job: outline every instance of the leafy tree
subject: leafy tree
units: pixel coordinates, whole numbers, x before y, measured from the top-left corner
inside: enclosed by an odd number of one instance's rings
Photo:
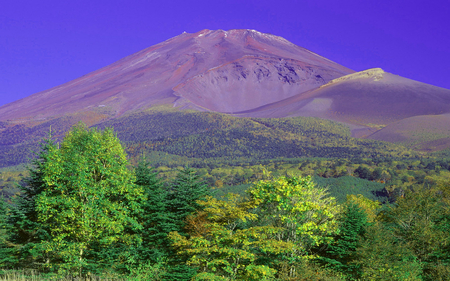
[[[337,225],[335,217],[340,208],[336,205],[333,197],[327,197],[326,189],[316,188],[310,177],[294,177],[279,177],[272,180],[263,180],[256,183],[248,190],[248,193],[253,199],[261,202],[258,207],[259,223],[263,225],[269,225],[283,229],[274,237],[280,241],[291,242],[296,246],[291,248],[290,254],[284,255],[284,261],[290,262],[294,268],[295,263],[302,259],[312,255],[311,249],[330,240],[330,236],[335,233]],[[292,271],[290,277],[294,277],[296,273]]]
[[[249,221],[255,220],[258,216],[248,211],[258,206],[259,200],[245,200],[236,194],[229,194],[225,200],[219,200],[208,196],[206,201],[197,201],[204,207],[204,211],[200,211],[189,220],[195,223],[196,227],[192,228],[191,236],[187,238],[175,232],[169,234],[179,255],[188,255],[187,264],[198,266],[199,272],[193,280],[272,280],[276,272],[274,268],[258,263],[261,256],[275,254],[288,253],[294,244],[277,240],[273,238],[281,230],[271,226],[257,226],[246,228],[239,228],[238,225]]]
[[[137,229],[141,227],[133,216],[139,209],[138,203],[142,196],[142,189],[134,185],[134,178],[132,173],[128,170],[126,154],[112,129],[107,128],[102,132],[96,129],[88,129],[81,123],[72,128],[66,135],[59,148],[48,143],[48,148],[41,153],[41,158],[46,161],[39,161],[37,170],[33,171],[28,189],[36,194],[33,198],[28,195],[29,202],[35,205],[35,217],[28,213],[28,218],[47,229],[47,236],[39,241],[39,246],[48,256],[48,266],[53,268],[56,264],[59,271],[68,271],[75,274],[81,273],[87,262],[86,257],[92,249],[93,245],[98,244],[105,247],[119,241],[129,244],[136,243],[135,237],[124,231],[128,227]]]
[[[380,203],[377,201],[371,200],[367,198],[360,194],[356,195],[350,194],[351,195],[347,195],[346,207],[352,204],[358,205],[357,206],[362,209],[360,210],[366,215],[368,224],[369,223],[373,223],[376,219],[378,212],[381,207]]]
[[[422,268],[421,264],[415,256],[413,252],[408,246],[395,236],[392,231],[381,224],[375,224],[368,227],[361,245],[356,249],[356,255],[360,258],[355,263],[361,267],[361,280],[422,280],[421,276]]]
[[[335,216],[340,208],[336,205],[333,197],[327,197],[326,189],[316,188],[310,177],[293,177],[279,177],[272,180],[263,180],[256,183],[248,190],[249,195],[255,200],[260,200],[261,204],[258,207],[259,220],[266,220],[275,226],[285,228],[286,232],[281,239],[288,241],[292,241],[300,245],[304,252],[301,254],[307,254],[313,245],[317,245],[326,240],[327,235],[333,233],[336,229]]]
[[[360,166],[354,171],[360,178],[365,179],[369,179],[371,177],[371,173],[369,169],[368,168],[363,166]]]
[[[450,238],[448,234],[450,230],[450,210],[446,198],[445,190],[420,188],[417,188],[413,191],[407,191],[404,197],[399,198],[396,205],[387,210],[382,218],[384,223],[392,229],[392,230],[412,252],[423,267],[423,276],[425,280],[439,280],[441,277],[437,271],[446,273],[450,272]]]

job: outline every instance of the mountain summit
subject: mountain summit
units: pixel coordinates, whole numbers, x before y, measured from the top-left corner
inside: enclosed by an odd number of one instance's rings
[[[284,99],[327,83],[331,80],[354,72],[353,71],[294,44],[280,37],[251,30],[241,29],[228,31],[218,30],[205,30],[195,33],[184,33],[124,58],[112,64],[67,83],[0,107],[0,120],[23,118],[29,119],[38,119],[106,107],[115,116],[161,104],[171,103],[176,106],[182,105],[190,108],[223,112],[235,112],[247,110]]]
[[[89,125],[100,125],[105,119],[109,120],[139,112],[162,105],[185,109],[226,113],[241,117],[280,118],[298,116],[310,116],[333,120],[346,124],[351,130],[352,136],[397,142],[425,150],[436,150],[450,147],[450,90],[445,89],[411,80],[386,72],[379,68],[356,72],[292,43],[281,37],[252,30],[242,29],[225,31],[204,29],[196,33],[184,33],[124,58],[112,64],[67,83],[0,107],[0,134],[7,136],[8,128],[19,124],[30,128],[47,126],[57,118],[69,118],[67,125],[82,120]]]

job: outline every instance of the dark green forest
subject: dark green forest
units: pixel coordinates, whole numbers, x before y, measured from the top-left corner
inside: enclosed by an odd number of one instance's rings
[[[164,125],[167,116],[142,114],[124,118],[120,124],[110,123],[99,129],[77,124],[62,138],[56,130],[39,143],[34,159],[25,171],[22,166],[3,168],[0,175],[3,197],[0,201],[0,276],[15,272],[33,272],[43,279],[105,278],[119,280],[450,280],[450,257],[449,160],[419,154],[391,144],[350,138],[347,128],[314,118],[298,119],[240,119],[212,114],[203,120],[204,114],[170,115],[171,124],[198,124],[194,127],[151,126],[156,123]],[[139,126],[145,127],[140,135],[131,129]]]

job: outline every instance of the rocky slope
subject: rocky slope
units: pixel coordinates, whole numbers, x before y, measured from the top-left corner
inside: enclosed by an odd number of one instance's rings
[[[294,44],[280,37],[251,30],[203,30],[196,33],[185,33],[126,57],[110,65],[67,83],[0,107],[0,137],[8,132],[25,129],[12,127],[20,123],[24,128],[45,127],[51,122],[65,124],[60,128],[61,134],[74,123],[81,120],[89,125],[99,125],[104,121],[146,110],[162,104],[169,107],[226,113],[241,117],[276,117],[311,116],[342,122],[351,128],[353,136],[401,143],[423,150],[434,150],[450,148],[450,132],[446,125],[450,119],[450,90],[418,82],[389,73],[377,68],[355,73],[351,70]],[[8,146],[17,144],[8,137]],[[30,139],[23,133],[22,140]]]
[[[131,55],[110,65],[67,83],[0,107],[0,120],[11,120],[18,119],[35,120],[83,111],[100,111],[115,116],[161,104],[170,104],[199,109],[226,112],[235,112],[255,108],[265,104],[283,99],[324,84],[331,80],[353,72],[349,69],[293,44],[280,37],[251,30],[238,30],[222,31],[203,30],[193,34],[185,33]]]
[[[326,84],[312,90],[298,94],[289,98],[251,110],[241,112],[237,115],[244,117],[276,117],[311,116],[334,120],[348,124],[352,128],[353,135],[359,137],[367,137],[382,128],[406,118],[417,116],[432,116],[444,114],[450,112],[450,90],[422,83],[385,72],[381,68],[377,68],[351,74],[332,80]],[[388,140],[378,134],[376,140]]]

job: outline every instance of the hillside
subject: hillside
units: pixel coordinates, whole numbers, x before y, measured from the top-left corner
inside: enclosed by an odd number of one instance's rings
[[[104,122],[100,127],[114,127],[119,137],[126,145],[131,155],[137,156],[144,151],[156,151],[163,152],[168,154],[200,159],[221,159],[254,161],[260,159],[304,157],[337,157],[341,158],[362,157],[396,157],[412,153],[399,146],[384,142],[352,138],[348,127],[341,124],[316,118],[300,117],[280,119],[248,118],[239,118],[217,113],[197,112],[156,112],[141,113]]]
[[[113,126],[132,154],[153,151],[172,157],[245,159],[264,159],[282,157],[371,157],[375,155],[410,155],[409,149],[431,152],[450,148],[449,116],[450,112],[450,90],[429,85],[388,73],[378,68],[355,72],[275,35],[240,29],[236,30],[203,30],[196,33],[184,33],[124,58],[110,65],[67,83],[0,107],[0,166],[4,167],[27,162],[32,156],[31,150],[36,150],[38,141],[47,135],[51,127],[52,134],[59,139],[78,121],[97,127]],[[376,141],[385,141],[406,145],[408,149],[395,145]],[[336,122],[307,118],[297,117],[316,117]]]
[[[310,117],[301,117],[278,119],[250,118],[241,118],[219,113],[170,110],[152,110],[109,120],[96,125],[101,128],[113,126],[119,138],[126,146],[129,153],[132,157],[139,157],[142,153],[159,152],[167,155],[163,157],[184,157],[196,159],[222,159],[247,162],[260,159],[304,157],[340,157],[344,158],[359,157],[395,157],[405,154],[410,156],[411,152],[399,146],[384,142],[352,138],[348,127],[339,123]],[[76,122],[76,118],[63,117],[29,128],[22,125],[17,125],[0,134],[0,140],[2,144],[0,168],[27,162],[27,158],[32,157],[31,149],[37,150],[36,143],[48,134],[50,126],[54,136],[58,139]],[[12,140],[9,136],[16,136]]]
[[[203,30],[196,33],[184,33],[124,58],[112,64],[67,83],[0,107],[0,121],[13,120],[31,120],[36,121],[67,114],[106,110],[112,117],[162,104],[179,105],[204,110],[231,112],[254,108],[269,102],[273,102],[322,85],[333,79],[354,72],[349,69],[293,44],[280,37],[251,30]],[[236,88],[243,88],[244,97],[234,101]]]

